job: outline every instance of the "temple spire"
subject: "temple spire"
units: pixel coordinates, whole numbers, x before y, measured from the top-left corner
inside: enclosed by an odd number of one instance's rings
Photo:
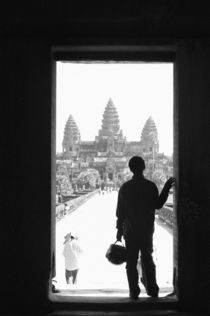
[[[102,125],[101,129],[99,132],[100,135],[106,136],[118,134],[120,130],[119,119],[119,117],[115,106],[111,98],[110,97],[106,106],[103,114]]]
[[[157,128],[155,123],[152,117],[150,116],[149,116],[142,130],[141,137],[141,143],[146,152],[148,152],[154,149],[156,153],[157,152],[159,151],[159,145]]]
[[[64,131],[64,135],[62,144],[63,146],[63,150],[68,148],[72,146],[80,141],[80,132],[76,123],[72,115],[69,115],[69,117],[66,123]]]

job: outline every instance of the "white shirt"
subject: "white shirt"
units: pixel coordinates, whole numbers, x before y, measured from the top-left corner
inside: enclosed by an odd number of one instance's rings
[[[72,240],[70,241],[65,243],[63,250],[63,255],[65,259],[65,269],[71,271],[71,270],[75,270],[79,268],[79,256],[82,251],[81,246],[80,248],[79,244],[76,240]]]

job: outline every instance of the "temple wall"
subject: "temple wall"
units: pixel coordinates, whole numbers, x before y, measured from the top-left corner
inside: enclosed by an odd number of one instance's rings
[[[138,24],[135,19],[133,24],[122,19],[120,24],[113,21],[104,24],[96,21],[81,26],[74,18],[78,11],[69,11],[70,22],[66,19],[65,11],[59,6],[48,5],[50,9],[42,8],[44,18],[37,19],[40,13],[37,3],[25,19],[21,20],[21,4],[17,3],[19,7],[10,8],[10,25],[7,21],[1,30],[0,55],[2,91],[1,108],[2,171],[1,175],[2,193],[1,241],[3,246],[1,250],[1,283],[0,292],[2,313],[22,313],[29,310],[43,312],[51,310],[52,306],[48,298],[48,284],[52,262],[52,247],[54,239],[52,232],[52,210],[54,206],[51,196],[51,189],[54,184],[54,165],[51,161],[51,155],[55,155],[54,146],[54,123],[52,123],[54,98],[52,87],[52,76],[53,72],[51,47],[56,44],[69,45],[73,43],[90,44],[102,41],[103,44],[122,43],[129,45],[131,36],[136,44],[146,43],[140,38],[154,39],[154,44],[163,44],[163,38],[170,39],[177,44],[177,55],[175,69],[175,174],[177,181],[176,204],[178,228],[175,240],[175,263],[176,273],[175,284],[179,300],[178,310],[209,310],[210,280],[209,248],[210,230],[209,220],[210,192],[209,180],[210,168],[210,149],[209,134],[210,100],[209,78],[210,68],[210,41],[198,33],[198,27],[194,31],[198,38],[185,39],[188,29],[160,23],[161,19],[156,19],[153,24],[150,15],[143,35],[144,27],[138,29]],[[92,40],[86,38],[92,33]],[[168,10],[167,4],[162,9]],[[58,15],[58,19],[52,19]]]
[[[175,148],[176,154],[175,160],[176,172],[176,176],[178,180],[177,205],[178,237],[178,243],[177,256],[179,268],[178,271],[178,284],[180,300],[186,304],[189,303],[196,308],[197,303],[202,305],[207,303],[210,291],[209,268],[209,253],[208,255],[210,226],[209,217],[209,191],[208,176],[210,172],[210,143],[206,142],[209,126],[210,107],[208,105],[210,98],[209,82],[210,64],[209,56],[210,50],[210,41],[180,41],[178,45],[177,61],[175,72],[177,83],[175,87],[176,95],[176,140],[175,144],[179,148]]]

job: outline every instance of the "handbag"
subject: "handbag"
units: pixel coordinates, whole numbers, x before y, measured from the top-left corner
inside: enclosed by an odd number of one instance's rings
[[[127,252],[125,246],[124,247],[123,243],[120,245],[116,243],[119,241],[116,241],[116,242],[110,245],[105,255],[108,260],[113,264],[118,265],[123,263],[127,261]]]

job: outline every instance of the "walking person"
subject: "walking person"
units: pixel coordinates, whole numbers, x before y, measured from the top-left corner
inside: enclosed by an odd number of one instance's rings
[[[69,284],[70,282],[70,278],[72,278],[72,283],[76,285],[77,279],[77,277],[79,269],[79,256],[82,252],[82,250],[77,239],[77,238],[72,236],[69,232],[64,238],[65,238],[63,250],[63,255],[65,259],[65,273],[66,283]]]
[[[68,214],[69,210],[69,208],[68,203],[65,203],[64,206],[64,215]]]
[[[132,179],[126,182],[121,186],[118,194],[118,198],[116,214],[117,218],[117,240],[120,241],[124,236],[127,256],[126,270],[130,294],[130,298],[137,299],[140,293],[140,288],[138,283],[139,279],[137,264],[140,250],[141,251],[142,281],[149,296],[158,298],[159,288],[156,281],[156,268],[152,257],[153,247],[154,219],[155,221],[155,209],[161,209],[168,197],[169,191],[175,182],[175,179],[171,177],[166,182],[160,194],[155,183],[145,178],[143,174],[145,167],[145,163],[142,157],[138,156],[134,156],[129,161],[129,167],[133,175]]]

